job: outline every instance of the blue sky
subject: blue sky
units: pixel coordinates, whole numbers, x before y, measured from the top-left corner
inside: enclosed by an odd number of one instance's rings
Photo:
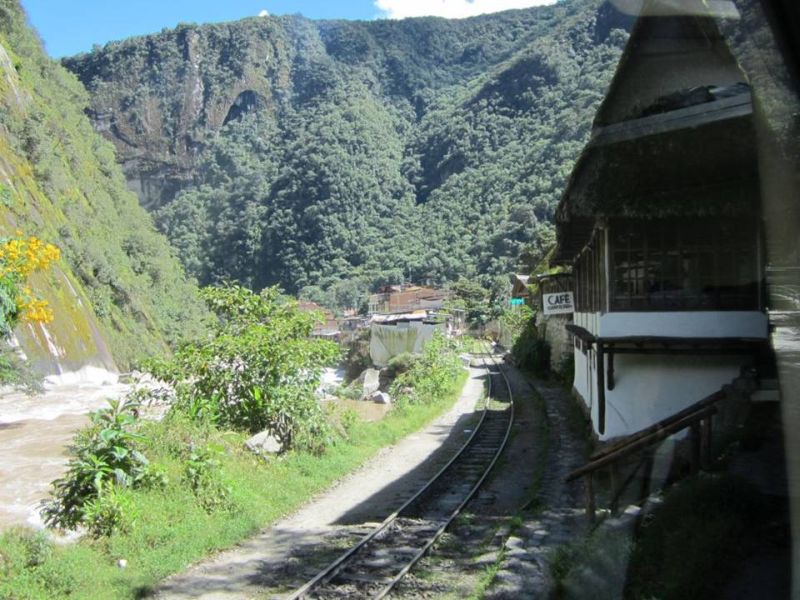
[[[31,23],[38,31],[50,56],[60,57],[90,50],[92,45],[158,31],[176,26],[180,22],[199,23],[228,21],[258,15],[264,11],[274,15],[300,13],[310,18],[321,19],[341,18],[347,19],[400,18],[415,16],[432,15],[456,18],[505,9],[552,3],[550,0],[250,0],[21,0]]]

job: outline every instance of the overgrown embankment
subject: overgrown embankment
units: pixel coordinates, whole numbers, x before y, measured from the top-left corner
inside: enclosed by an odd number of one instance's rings
[[[151,589],[159,580],[211,552],[229,546],[275,521],[386,446],[431,420],[455,401],[467,377],[450,342],[437,337],[403,375],[401,400],[383,420],[368,424],[330,404],[319,410],[312,393],[317,379],[304,361],[307,356],[325,357],[328,342],[307,339],[313,318],[295,311],[293,305],[269,290],[259,296],[241,288],[233,287],[206,293],[207,301],[221,318],[214,337],[181,350],[169,364],[159,366],[161,373],[195,373],[176,381],[177,398],[162,422],[140,420],[135,403],[121,403],[94,414],[92,427],[78,435],[67,475],[54,486],[56,497],[45,512],[51,524],[84,527],[88,534],[71,546],[55,546],[42,534],[17,529],[0,536],[0,598],[135,598]],[[283,445],[281,454],[256,454],[244,448],[251,431],[265,426]]]

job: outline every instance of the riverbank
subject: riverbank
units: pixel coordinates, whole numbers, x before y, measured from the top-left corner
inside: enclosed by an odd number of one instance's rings
[[[115,374],[98,369],[45,382],[43,391],[32,394],[11,390],[0,390],[0,531],[16,526],[24,525],[39,528],[43,525],[37,509],[38,503],[47,496],[50,482],[63,474],[67,463],[66,449],[76,431],[88,423],[87,413],[105,406],[108,398],[120,398],[129,391],[130,386],[119,382]]]
[[[159,600],[242,600],[267,593],[285,591],[277,581],[285,581],[288,570],[298,586],[315,573],[345,536],[361,532],[352,525],[364,525],[368,531],[371,523],[380,522],[407,499],[445,463],[466,438],[465,427],[484,391],[485,370],[472,368],[458,399],[447,411],[422,429],[379,451],[362,466],[307,503],[294,514],[277,522],[268,529],[237,547],[196,565],[181,574],[172,577],[159,586],[156,596]]]
[[[395,410],[377,423],[356,422],[350,425],[347,436],[321,456],[297,451],[280,458],[259,459],[243,449],[244,435],[230,432],[206,432],[166,427],[148,432],[153,440],[151,460],[162,465],[168,482],[163,489],[142,490],[125,496],[126,509],[134,518],[129,531],[94,540],[85,539],[68,547],[55,547],[33,534],[13,530],[0,537],[0,554],[7,576],[0,584],[0,596],[20,598],[134,598],[150,592],[158,581],[202,557],[216,552],[252,535],[290,512],[377,453],[382,448],[419,429],[447,410],[458,398],[467,376],[462,370],[459,379],[451,384],[447,394],[435,402]],[[208,511],[182,482],[184,465],[170,450],[186,443],[186,436],[197,436],[201,443],[222,448],[218,458],[219,479],[228,491],[228,504]]]

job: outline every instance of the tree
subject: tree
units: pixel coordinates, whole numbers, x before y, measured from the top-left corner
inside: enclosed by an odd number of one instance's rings
[[[60,250],[53,245],[45,243],[33,236],[25,238],[20,230],[12,237],[0,238],[0,335],[9,336],[18,320],[46,323],[52,321],[53,314],[46,301],[38,297],[26,284],[27,278],[34,272],[47,270],[52,263],[60,259]]]
[[[315,396],[323,367],[337,360],[339,349],[333,342],[310,338],[317,316],[297,310],[296,302],[280,294],[277,288],[266,288],[259,295],[239,285],[228,284],[218,287],[203,288],[202,294],[208,306],[217,318],[210,338],[185,344],[171,359],[150,362],[149,367],[155,376],[174,385],[178,396],[177,408],[196,418],[207,420],[222,426],[250,432],[269,430],[281,443],[285,450],[298,445],[320,450],[330,441],[330,429]]]

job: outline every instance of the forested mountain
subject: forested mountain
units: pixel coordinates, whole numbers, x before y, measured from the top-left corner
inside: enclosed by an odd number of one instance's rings
[[[274,283],[327,304],[350,305],[368,286],[405,279],[440,282],[466,276],[487,279],[515,268],[521,253],[545,232],[566,177],[588,133],[591,120],[618,59],[629,23],[610,7],[595,0],[565,0],[557,5],[456,20],[429,18],[371,22],[311,21],[299,16],[263,17],[216,25],[185,25],[153,35],[115,42],[63,62],[85,84],[91,95],[90,115],[97,129],[115,144],[129,182],[176,248],[188,271],[204,283],[232,278],[257,288]]]
[[[89,365],[126,368],[137,356],[162,351],[194,327],[200,328],[205,311],[194,286],[186,277],[166,239],[156,231],[149,215],[140,207],[134,194],[127,190],[124,177],[115,159],[113,147],[94,131],[85,113],[89,97],[77,78],[45,55],[36,36],[26,25],[25,16],[17,0],[0,0],[0,237],[33,235],[59,247],[63,258],[48,275],[38,274],[31,278],[32,290],[50,303],[55,320],[47,325],[31,323],[19,326],[15,333],[27,355],[42,370],[55,372]]]

